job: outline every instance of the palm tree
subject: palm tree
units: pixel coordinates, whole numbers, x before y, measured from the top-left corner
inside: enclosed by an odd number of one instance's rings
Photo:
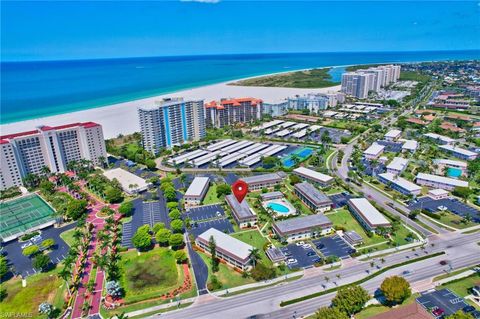
[[[255,268],[255,264],[257,260],[261,258],[260,254],[259,249],[258,249],[254,247],[253,248],[249,250],[250,254],[249,258],[250,257],[252,259],[254,268]]]
[[[66,282],[67,288],[69,295],[71,295],[70,289],[68,281],[70,279],[72,274],[70,270],[65,267],[58,273],[58,274],[60,278],[61,278]]]
[[[327,276],[325,276],[324,279],[327,283],[329,282],[330,278]]]

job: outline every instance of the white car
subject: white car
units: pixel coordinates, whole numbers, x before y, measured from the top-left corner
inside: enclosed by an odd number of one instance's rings
[[[22,245],[21,246],[22,249],[24,249],[34,244],[30,241],[27,242]]]
[[[300,241],[296,243],[297,246],[301,246],[305,244],[305,242],[304,241]]]
[[[304,244],[303,243],[302,248],[307,249],[311,248],[311,245],[309,244]]]
[[[297,260],[293,258],[289,258],[288,260],[287,258],[287,263],[290,264],[297,263]]]

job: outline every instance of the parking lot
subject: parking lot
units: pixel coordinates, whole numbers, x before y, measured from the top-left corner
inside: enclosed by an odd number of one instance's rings
[[[340,193],[328,196],[332,201],[333,203],[333,208],[339,208],[344,206],[347,205],[347,202],[351,197],[348,193],[344,192],[342,193]]]
[[[385,146],[385,147],[384,151],[388,152],[392,152],[397,153],[401,152],[402,150],[403,143],[397,142],[393,142],[382,140],[376,142],[379,144]]]
[[[193,208],[191,208],[187,213],[186,211],[185,216],[191,220],[192,222],[197,221],[208,220],[210,219],[224,217],[225,213],[223,209],[220,205],[208,205],[204,206],[201,206]]]
[[[207,230],[211,228],[214,228],[222,232],[226,233],[230,233],[234,232],[233,226],[231,225],[230,221],[226,218],[222,218],[220,219],[216,219],[204,222],[193,222],[191,227],[192,228],[187,231],[192,234],[193,234],[195,238]]]
[[[343,259],[347,258],[356,251],[348,244],[338,235],[328,237],[323,237],[319,239],[312,241],[318,250],[326,257],[332,256],[336,256]]]
[[[20,274],[25,277],[33,274],[37,272],[32,266],[32,260],[22,254],[22,246],[27,242],[19,242],[18,240],[14,240],[2,245],[4,254],[8,261],[13,267],[15,273]],[[40,241],[51,238],[55,241],[56,245],[52,249],[49,255],[53,263],[56,264],[63,260],[68,253],[69,248],[67,244],[61,239],[60,234],[63,232],[74,228],[77,223],[75,223],[59,228],[49,227],[41,230],[41,237]]]
[[[287,246],[280,248],[286,257],[287,259],[287,264],[290,269],[299,268],[305,268],[312,267],[316,263],[321,261],[320,257],[310,244],[307,244],[311,247],[305,246],[306,247],[299,245],[295,244],[291,244]],[[289,260],[296,260],[293,262],[289,262]]]
[[[459,297],[448,289],[437,290],[439,291],[426,292],[420,297],[415,300],[426,309],[432,309],[434,314],[438,317],[445,316],[449,316],[467,306],[467,304],[464,299]],[[435,313],[435,309],[439,309],[437,313]]]
[[[324,132],[328,132],[329,135],[333,142],[334,143],[339,143],[341,142],[341,138],[345,136],[346,137],[351,136],[351,132],[338,129],[323,127],[321,129],[311,134],[310,137],[313,141],[314,140],[318,142],[321,142],[321,138],[324,133]]]
[[[435,200],[429,197],[421,197],[417,202],[410,205],[408,209],[425,209],[433,213],[439,211],[439,207],[443,206],[447,208],[451,212],[460,216],[465,217],[468,213],[474,222],[480,223],[480,211],[456,199],[445,199]]]

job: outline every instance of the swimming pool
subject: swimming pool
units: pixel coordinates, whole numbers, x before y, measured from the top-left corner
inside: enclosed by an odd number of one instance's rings
[[[451,167],[447,169],[447,176],[450,177],[458,178],[459,177],[462,175],[462,170],[457,168],[453,168]]]
[[[276,202],[271,202],[267,204],[267,207],[269,207],[275,211],[276,212],[281,214],[285,214],[290,212],[290,209],[284,205]]]

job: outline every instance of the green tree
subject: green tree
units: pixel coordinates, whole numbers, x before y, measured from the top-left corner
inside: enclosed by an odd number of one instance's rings
[[[110,203],[116,203],[121,201],[122,199],[123,201],[123,195],[121,189],[117,188],[118,187],[107,186],[105,189],[104,193],[105,195],[105,200],[109,202]]]
[[[7,260],[4,256],[0,255],[0,279],[2,278],[8,273],[9,269]]]
[[[48,180],[42,180],[39,185],[39,187],[41,190],[43,192],[47,194],[52,194],[55,190],[55,184],[51,182]]]
[[[39,247],[36,245],[32,245],[23,249],[22,254],[25,256],[30,256],[34,255],[39,252]]]
[[[368,292],[361,286],[356,285],[340,289],[337,294],[332,301],[332,305],[340,310],[350,316],[361,311],[366,303],[370,298]]]
[[[182,234],[172,234],[169,238],[169,242],[170,246],[171,246],[175,249],[180,247],[184,245],[183,236]]]
[[[120,206],[118,210],[120,214],[121,214],[127,217],[130,216],[133,210],[133,203],[130,201],[126,201],[128,202],[123,202]]]
[[[179,219],[181,218],[181,214],[179,210],[176,208],[174,209],[172,209],[169,214],[170,219],[173,220]]]
[[[67,204],[66,207],[66,214],[70,219],[75,220],[79,219],[86,211],[87,205],[87,201],[82,199],[82,200],[71,199]]]
[[[398,276],[392,276],[387,278],[381,283],[380,289],[385,297],[389,304],[401,304],[405,300],[411,296],[411,290],[410,285],[407,280],[402,277]]]
[[[174,201],[170,201],[172,202],[168,202],[167,205],[168,210],[171,210],[175,208],[178,208],[178,202]]]
[[[169,244],[170,236],[171,236],[171,232],[169,229],[163,228],[164,229],[159,229],[156,233],[155,238],[157,243],[161,246],[165,246]]]
[[[183,232],[183,221],[179,219],[174,219],[176,220],[172,220],[170,224],[171,228],[174,233],[179,233]]]
[[[219,262],[216,256],[216,244],[215,240],[213,236],[210,236],[209,241],[209,250],[211,257],[211,264],[212,272],[217,272],[219,269]]]
[[[146,161],[145,164],[149,170],[153,170],[156,169],[156,164],[154,160],[150,159]]]
[[[220,197],[224,195],[228,195],[231,194],[231,186],[227,185],[229,184],[221,183],[223,184],[218,184],[216,190],[217,196]]]
[[[53,247],[56,243],[54,239],[50,238],[49,238],[42,241],[41,246],[46,249]]]
[[[176,199],[176,192],[173,186],[169,186],[163,191],[164,195],[168,202],[169,201],[175,201]]]
[[[132,242],[135,247],[139,250],[143,250],[147,249],[152,246],[150,245],[152,244],[149,225],[144,225],[140,227],[139,227],[136,232],[132,238]]]
[[[314,319],[349,319],[349,317],[344,313],[337,308],[335,307],[322,307],[317,310],[317,311],[314,316]]]
[[[159,222],[155,224],[154,225],[152,229],[153,233],[156,234],[160,229],[164,229],[165,228],[165,224],[161,222]]]
[[[473,193],[473,190],[468,187],[455,187],[452,193],[453,193],[453,195],[466,199]]]
[[[302,180],[299,176],[292,174],[291,176],[290,174],[289,180],[290,178],[290,182],[293,186],[294,185],[298,183],[301,183],[302,181]]]
[[[186,262],[188,258],[186,252],[183,250],[179,250],[174,253],[175,260],[176,258],[177,263],[184,263]]]
[[[36,255],[34,259],[32,264],[35,269],[38,269],[42,271],[43,272],[47,270],[48,270],[50,263],[51,265],[51,260],[49,256],[47,254],[43,254],[41,253],[37,255]]]
[[[463,312],[464,311],[460,310],[455,313],[451,315],[446,317],[445,319],[474,319],[474,318],[471,314]]]

